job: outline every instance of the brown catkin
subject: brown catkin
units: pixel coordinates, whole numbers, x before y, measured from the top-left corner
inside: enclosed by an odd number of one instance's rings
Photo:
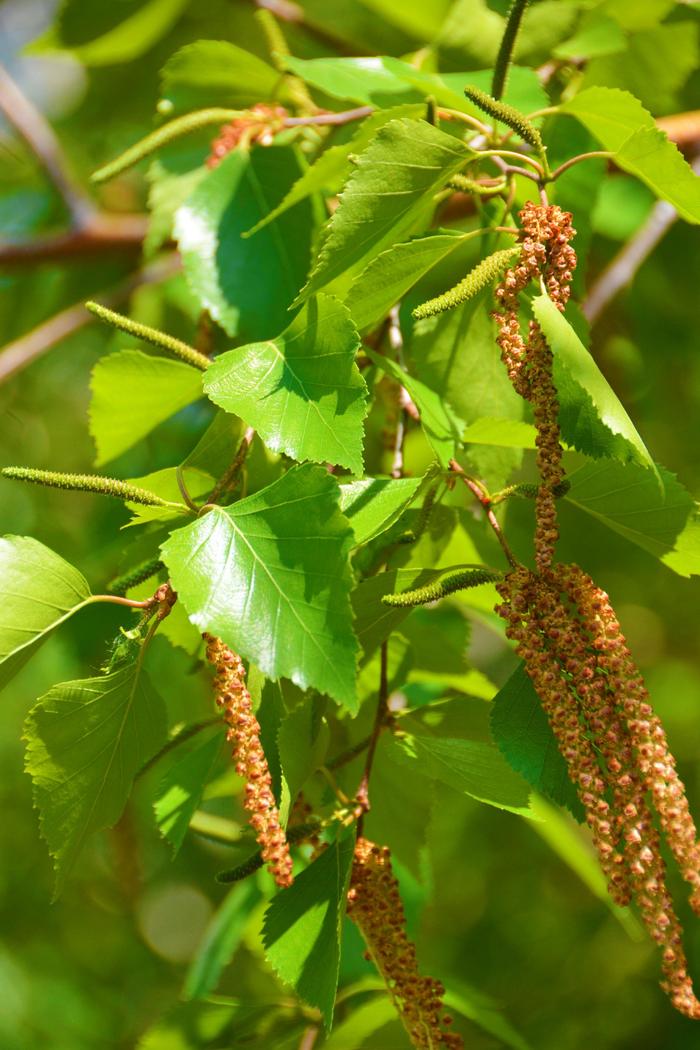
[[[228,153],[234,150],[241,144],[249,145],[255,143],[264,146],[271,145],[276,134],[284,128],[284,120],[288,115],[287,110],[280,106],[259,103],[252,107],[249,113],[235,119],[221,128],[219,135],[211,144],[211,151],[206,163],[209,168],[216,168]]]
[[[515,390],[532,404],[537,436],[537,464],[540,480],[536,501],[535,557],[539,572],[545,572],[552,563],[558,535],[556,492],[564,478],[558,419],[559,405],[553,377],[553,361],[551,351],[537,322],[529,321],[527,341],[522,335],[519,318],[519,296],[531,281],[543,281],[550,297],[562,312],[570,294],[570,284],[577,257],[569,242],[575,233],[571,225],[571,215],[555,205],[546,206],[528,202],[521,211],[522,233],[521,251],[516,265],[507,270],[495,293],[498,307],[494,314],[498,329],[498,340],[503,361]]]
[[[292,862],[284,830],[280,825],[279,813],[272,789],[269,768],[260,740],[260,726],[253,711],[251,697],[246,685],[245,671],[241,658],[219,639],[209,634],[204,634],[207,658],[216,669],[214,682],[216,703],[223,711],[223,717],[228,726],[227,739],[234,744],[233,755],[236,771],[245,781],[244,805],[250,815],[250,821],[261,849],[263,859],[278,886],[285,887],[292,885]]]
[[[439,1046],[461,1050],[464,1041],[458,1034],[446,1030],[452,1020],[443,1013],[444,988],[437,980],[419,975],[415,946],[406,936],[404,911],[397,880],[392,870],[390,849],[376,845],[364,837],[359,837],[356,844],[348,897],[348,915],[356,923],[367,945],[367,958],[372,960],[380,973],[413,1046],[418,1050],[436,1050]]]
[[[645,925],[662,952],[663,987],[676,1009],[692,1019],[700,1019],[700,1004],[694,995],[682,943],[681,928],[666,881],[666,868],[652,811],[652,803],[672,853],[693,890],[691,900],[696,907],[700,869],[697,837],[682,783],[678,779],[661,724],[652,711],[644,685],[627,647],[607,595],[576,565],[556,565],[544,575],[520,568],[497,587],[505,602],[497,609],[507,622],[507,635],[514,640],[540,699],[581,800],[613,899],[621,905],[635,900]]]

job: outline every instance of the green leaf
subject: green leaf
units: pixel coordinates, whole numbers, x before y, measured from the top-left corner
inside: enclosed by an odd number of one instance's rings
[[[371,808],[365,819],[366,834],[373,841],[389,847],[394,857],[407,867],[413,876],[420,882],[425,878],[425,869],[421,856],[430,824],[434,799],[433,785],[425,768],[413,767],[408,775],[403,750],[392,734],[382,734],[378,742],[370,782]]]
[[[673,474],[659,466],[656,473],[633,464],[621,465],[608,461],[584,464],[569,477],[571,487],[566,497],[568,501],[620,535],[651,553],[674,571],[685,576],[700,574],[700,521],[697,504]]]
[[[408,350],[416,377],[433,391],[439,400],[451,406],[461,420],[478,426],[483,417],[511,417],[516,428],[522,427],[523,401],[515,394],[501,362],[489,309],[492,292],[487,289],[473,301],[417,323],[410,338]],[[469,464],[490,486],[497,487],[505,483],[522,458],[518,452],[479,448],[466,450]],[[468,437],[462,427],[463,440],[474,442],[474,436]]]
[[[161,834],[172,845],[173,855],[177,854],[184,840],[191,819],[199,805],[217,759],[222,750],[223,734],[218,733],[172,765],[161,782],[158,795],[154,803],[156,823]]]
[[[693,223],[700,223],[700,181],[673,143],[656,127],[652,115],[629,93],[605,87],[590,87],[561,106],[559,111],[575,117],[586,126],[604,147],[612,152],[615,163],[624,170],[642,180],[658,196],[670,202],[684,219]]]
[[[453,232],[445,232],[429,236],[419,237],[402,244],[397,244],[376,256],[354,280],[345,298],[345,302],[359,330],[371,329],[381,322],[388,312],[424,274],[463,243],[466,235]]]
[[[389,636],[412,611],[411,607],[385,605],[381,600],[384,595],[418,587],[431,583],[441,575],[441,570],[417,568],[397,569],[378,573],[361,582],[351,596],[355,618],[355,631],[363,652],[363,663],[367,660],[381,643]]]
[[[283,86],[278,71],[250,51],[223,40],[199,40],[180,49],[166,63],[161,72],[161,94],[176,113],[210,107],[243,108],[274,97],[276,89]]]
[[[536,431],[533,425],[520,420],[483,417],[468,425],[463,434],[463,440],[465,444],[481,444],[507,448],[536,449]]]
[[[532,301],[533,312],[540,325],[554,356],[554,377],[559,397],[562,434],[567,443],[593,457],[610,457],[625,462],[632,459],[655,470],[654,462],[628,415],[592,357],[569,324],[548,296],[542,294]]]
[[[432,211],[434,195],[473,153],[467,146],[423,121],[403,119],[392,121],[381,129],[365,151],[358,157],[356,167],[340,197],[340,204],[327,224],[316,264],[300,297],[299,302],[329,284],[338,295],[345,291],[352,280],[382,250],[400,241],[413,230],[418,220],[428,221],[428,209]]]
[[[331,1027],[339,970],[341,928],[346,906],[346,898],[354,851],[354,834],[346,834],[343,838],[329,845],[319,858],[297,877],[293,885],[277,894],[266,912],[263,930],[263,940],[267,959],[283,982],[292,985],[301,999],[321,1011],[326,1029]]]
[[[35,805],[40,811],[41,832],[48,844],[56,868],[56,895],[60,892],[88,836],[117,822],[128,799],[135,774],[165,741],[167,728],[166,708],[137,661],[106,676],[58,684],[42,697],[29,713],[25,726],[26,770],[32,775]]]
[[[627,42],[627,38],[617,21],[605,15],[598,14],[586,21],[573,36],[556,46],[553,51],[553,55],[558,58],[578,59],[604,55],[617,54],[625,49]]]
[[[284,329],[289,320],[287,310],[302,284],[308,267],[313,221],[311,204],[303,201],[250,239],[241,236],[277,205],[303,170],[295,150],[286,145],[248,151],[240,149],[231,152],[199,182],[192,196],[178,209],[175,219],[175,233],[189,285],[201,304],[230,335],[246,341],[271,338]]]
[[[233,886],[210,921],[188,969],[181,996],[186,1000],[202,999],[215,991],[224,968],[229,964],[241,942],[253,910],[260,897],[260,892],[254,880],[247,880]]]
[[[131,15],[99,37],[81,45],[64,47],[84,65],[95,67],[108,66],[135,60],[152,48],[170,29],[187,7],[188,0],[149,0]]]
[[[159,470],[136,479],[130,479],[133,483],[143,487],[148,487],[151,492],[170,502],[180,504],[180,507],[154,506],[133,503],[127,501],[126,505],[132,513],[128,526],[142,525],[154,522],[172,522],[184,517],[189,517],[192,513],[183,502],[183,498],[178,484],[176,467]],[[182,480],[192,501],[200,501],[213,489],[214,479],[207,473],[193,467],[183,467]]]
[[[580,879],[596,897],[607,906],[633,940],[638,941],[643,937],[641,924],[629,908],[621,908],[614,903],[608,891],[607,883],[589,839],[568,814],[553,806],[538,795],[533,795],[531,802],[532,808],[538,819],[532,826],[536,832]]]
[[[419,380],[403,370],[397,363],[386,357],[367,350],[368,354],[376,365],[398,382],[405,388],[419,411],[422,426],[428,441],[442,466],[447,467],[460,446],[465,424],[453,410],[446,400]]]
[[[308,303],[279,337],[263,343],[252,343],[220,355],[207,370],[204,381],[205,392],[213,402],[231,413],[239,415],[255,428],[270,449],[301,461],[331,462],[348,468],[354,473],[363,473],[363,420],[368,408],[366,384],[353,360],[361,342],[347,309],[331,296],[321,295]]]
[[[397,1019],[396,1010],[387,994],[364,1002],[350,1013],[339,1025],[335,1026],[328,1040],[324,1044],[324,1050],[358,1050],[358,1047],[366,1047],[369,1036],[374,1036],[381,1028]]]
[[[401,730],[406,726],[410,728],[406,735],[402,733],[397,739],[405,761],[412,769],[489,805],[525,816],[531,816],[528,805],[529,791],[524,781],[509,767],[496,747],[486,741],[433,735],[419,722],[408,718],[401,721]]]
[[[254,663],[270,678],[288,677],[302,688],[317,688],[351,710],[355,708],[355,640],[352,633],[349,597],[351,579],[347,560],[353,533],[338,509],[338,484],[323,468],[307,465],[291,469],[275,483],[227,508],[215,508],[185,527],[174,531],[162,548],[163,559],[190,618],[202,631],[210,631]]]
[[[420,478],[367,478],[340,485],[340,508],[349,521],[354,533],[354,546],[360,546],[379,535],[395,523],[406,508],[412,501],[424,480]]]
[[[476,988],[451,980],[449,989],[444,996],[445,1005],[452,1011],[457,1011],[484,1030],[495,1037],[506,1046],[510,1047],[514,1050],[532,1050],[531,1046],[510,1023],[492,999]],[[539,822],[534,827],[539,831]]]
[[[422,97],[422,92],[415,91],[393,72],[386,68],[385,58],[372,56],[357,58],[334,57],[305,60],[290,56],[285,56],[285,66],[308,84],[319,89],[333,97],[382,108],[418,100]]]
[[[329,746],[330,734],[328,724],[322,716],[322,707],[314,702],[301,704],[282,721],[277,736],[280,762],[287,786],[289,797],[292,801],[296,798],[308,779],[323,763]]]
[[[0,537],[0,606],[2,610],[2,622],[0,626],[0,688],[4,687],[32,655],[34,646],[44,641],[53,630],[91,600],[90,588],[81,573],[57,554],[33,538],[17,536]]]
[[[97,445],[97,465],[102,465],[133,446],[161,422],[202,396],[202,376],[197,370],[181,362],[146,354],[138,350],[124,350],[106,357],[99,361],[93,370],[91,382],[90,431]]]
[[[566,805],[580,822],[585,814],[575,789],[568,775],[565,761],[559,751],[545,712],[523,664],[521,663],[492,701],[491,726],[493,736],[511,768],[523,776],[535,789],[560,806]]]
[[[375,136],[378,129],[390,121],[402,117],[412,117],[417,118],[423,115],[425,107],[421,104],[392,107],[375,112],[361,122],[358,129],[352,137],[341,144],[331,146],[322,153],[294,184],[283,200],[276,208],[256,224],[245,236],[251,236],[298,202],[318,192],[339,188],[353,170],[350,156],[361,153],[370,143]]]

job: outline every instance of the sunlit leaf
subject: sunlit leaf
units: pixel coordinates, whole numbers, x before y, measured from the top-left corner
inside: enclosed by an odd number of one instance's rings
[[[219,356],[208,369],[204,381],[204,389],[212,401],[227,411],[238,415],[255,428],[271,450],[284,453],[300,461],[330,462],[348,468],[355,473],[362,473],[363,422],[367,409],[367,388],[354,360],[360,341],[347,309],[331,296],[321,295],[307,303],[281,335],[264,343],[252,343]]]
[[[32,709],[25,724],[25,737],[27,741],[26,768],[33,780],[35,804],[39,810],[42,835],[46,839],[56,867],[56,893],[60,892],[87,838],[95,832],[113,826],[119,818],[128,799],[135,774],[164,742],[167,729],[166,708],[137,661],[105,676],[55,685]]]
[[[174,585],[191,619],[201,630],[213,633],[254,663],[270,678],[288,677],[302,688],[317,688],[351,709],[355,706],[355,641],[350,618],[348,553],[353,539],[350,527],[338,509],[338,483],[322,468],[309,465],[293,468],[275,483],[227,508],[214,508],[185,527],[174,531],[161,549]]]

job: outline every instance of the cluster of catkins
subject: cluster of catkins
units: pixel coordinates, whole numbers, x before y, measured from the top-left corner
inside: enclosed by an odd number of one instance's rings
[[[612,897],[620,906],[635,901],[652,937],[662,950],[663,987],[680,1013],[700,1020],[700,1003],[694,996],[681,939],[681,929],[666,882],[657,821],[672,854],[691,889],[691,906],[700,914],[700,852],[695,825],[661,723],[652,710],[644,683],[629,651],[608,597],[579,566],[554,564],[552,555],[557,537],[555,487],[562,479],[556,393],[552,379],[552,358],[539,326],[531,321],[527,343],[522,339],[518,319],[518,296],[530,279],[543,279],[550,298],[563,310],[575,257],[567,242],[572,235],[571,216],[554,207],[528,204],[522,213],[524,233],[520,262],[506,274],[496,294],[500,309],[496,315],[503,359],[516,390],[532,403],[538,432],[537,461],[540,478],[536,533],[536,572],[519,566],[496,587],[504,601],[497,609],[537,691],[583,807]]]
[[[368,947],[366,957],[374,962],[385,983],[396,1009],[414,1047],[418,1050],[434,1050],[440,1046],[460,1050],[464,1045],[461,1036],[448,1030],[452,1019],[443,1013],[444,988],[437,980],[419,974],[414,944],[408,939],[405,929],[405,916],[397,880],[392,870],[390,852],[387,847],[380,847],[360,836],[356,843],[348,897],[347,914],[357,925]]]
[[[234,744],[233,755],[236,771],[245,781],[244,804],[250,815],[250,823],[254,830],[265,862],[279,887],[286,887],[292,884],[292,861],[284,830],[280,824],[279,813],[272,789],[269,768],[260,740],[260,726],[252,708],[252,700],[246,685],[245,671],[241,658],[219,639],[209,634],[204,634],[207,658],[216,669],[214,683],[216,703],[222,709],[224,719],[228,726],[227,739]]]
[[[232,121],[221,128],[219,136],[212,142],[210,154],[207,160],[207,167],[216,168],[226,155],[243,143],[247,146],[255,143],[265,146],[271,145],[275,136],[284,126],[284,120],[288,115],[287,110],[280,106],[258,103],[252,107],[249,113]]]
[[[571,215],[554,206],[543,206],[528,202],[520,213],[523,230],[521,253],[516,265],[506,271],[496,291],[498,309],[494,314],[498,329],[498,340],[503,360],[515,390],[532,405],[537,435],[537,464],[540,480],[536,503],[535,558],[540,571],[551,563],[558,534],[556,508],[556,492],[563,479],[558,421],[558,399],[552,375],[552,355],[539,325],[535,320],[529,320],[527,340],[522,335],[519,317],[519,295],[531,281],[543,281],[549,296],[562,312],[569,297],[572,272],[576,265],[576,255],[569,243],[575,232],[571,225]]]

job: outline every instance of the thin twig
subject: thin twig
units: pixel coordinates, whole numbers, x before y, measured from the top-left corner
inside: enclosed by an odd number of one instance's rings
[[[57,343],[73,334],[95,319],[82,301],[62,311],[13,342],[6,345],[0,353],[0,384],[25,368],[49,350]],[[132,275],[109,291],[99,294],[101,301],[111,307],[120,305],[139,287],[162,282],[178,272],[180,268],[180,259],[174,254],[155,261]]]
[[[370,744],[372,738],[370,734],[361,740],[325,763],[327,769],[332,771],[345,765],[364,752]]]
[[[402,395],[406,393],[401,385],[399,392],[398,412],[394,442],[391,476],[397,479],[402,477],[404,466],[404,445],[406,430],[406,410],[404,406],[405,399]],[[388,337],[390,347],[394,351],[398,364],[403,368],[404,364],[403,355],[403,338],[400,325],[399,310],[398,304],[391,308],[389,316]]]
[[[298,1050],[313,1050],[320,1033],[320,1025],[314,1025],[306,1028],[299,1043]]]
[[[583,161],[594,158],[610,158],[614,155],[608,151],[590,151],[578,155],[568,160],[551,172],[548,181],[553,181],[570,168],[575,165]]]
[[[234,486],[249,452],[255,435],[255,428],[247,427],[232,463],[217,483],[208,500],[208,504],[216,504],[221,497]]]
[[[148,217],[140,214],[111,214],[98,212],[93,213],[79,224],[64,232],[18,241],[0,241],[0,266],[14,266],[74,257],[81,257],[112,252],[140,253],[148,228]]]
[[[453,459],[450,463],[450,469],[458,475],[475,497],[483,508],[489,523],[508,561],[512,568],[517,568],[519,563],[513,554],[506,540],[499,523],[493,511],[491,499],[483,485],[467,475],[457,461]]]
[[[285,127],[290,127],[312,125],[342,125],[365,118],[375,112],[374,108],[370,106],[365,106],[346,111],[316,114],[302,117],[289,117],[284,119],[283,123]]]

